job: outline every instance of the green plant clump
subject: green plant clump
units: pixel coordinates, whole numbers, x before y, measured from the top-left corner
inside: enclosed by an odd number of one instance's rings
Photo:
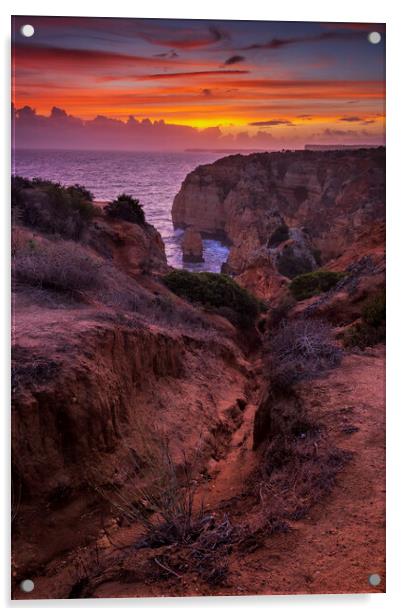
[[[13,176],[11,183],[11,202],[14,220],[30,227],[52,234],[57,234],[62,237],[75,240],[79,239],[96,212],[96,208],[93,204],[93,194],[82,186],[78,184],[66,187],[54,182],[37,178],[31,180],[18,176]]]
[[[193,303],[197,303],[223,314],[241,327],[251,326],[258,314],[262,311],[263,307],[257,299],[227,275],[207,272],[195,273],[184,270],[174,270],[162,278],[165,284],[171,291]],[[229,311],[235,317],[230,319]]]
[[[114,201],[110,202],[105,208],[106,213],[110,216],[116,218],[141,225],[145,225],[145,215],[143,211],[142,206],[138,200],[129,195],[123,193],[117,197]]]
[[[322,270],[316,270],[316,271],[299,275],[292,280],[289,287],[292,294],[296,300],[300,301],[330,290],[333,287],[346,275],[344,272],[337,272]]]
[[[362,318],[364,322],[368,325],[378,328],[385,323],[386,315],[386,300],[385,291],[383,291],[378,293],[367,299],[363,307],[362,312]]]
[[[362,309],[362,321],[351,327],[345,335],[344,343],[346,347],[363,349],[367,347],[370,347],[385,341],[386,335],[386,302],[385,291],[381,291],[367,299]]]

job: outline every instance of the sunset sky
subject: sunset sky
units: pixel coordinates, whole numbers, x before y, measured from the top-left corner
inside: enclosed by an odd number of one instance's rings
[[[50,116],[53,106],[82,121],[88,131],[88,122],[100,116],[125,122],[132,116],[145,125],[151,121],[155,134],[162,119],[165,123],[211,131],[211,136],[254,140],[260,144],[301,145],[307,142],[384,143],[385,36],[382,24],[337,24],[327,23],[127,19],[96,18],[16,17],[13,24],[13,101],[17,110],[29,105],[37,116]],[[26,23],[34,25],[35,35],[31,38],[23,37],[19,29]],[[368,34],[373,31],[381,32],[382,40],[377,46],[368,42]],[[26,112],[25,119],[27,125],[30,120]]]

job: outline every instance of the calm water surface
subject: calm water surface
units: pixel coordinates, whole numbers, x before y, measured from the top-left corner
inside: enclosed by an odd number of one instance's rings
[[[187,174],[199,165],[212,162],[224,155],[210,152],[123,152],[52,150],[20,150],[14,153],[13,162],[13,173],[30,178],[39,177],[59,182],[67,185],[77,183],[82,184],[91,191],[97,200],[109,200],[124,192],[138,198],[143,205],[147,221],[156,227],[162,235],[169,264],[178,268],[183,267],[180,245],[181,229],[174,230],[171,219],[171,209],[174,198]],[[222,263],[226,260],[229,249],[216,240],[203,240],[205,264],[186,265],[186,269],[219,272]]]

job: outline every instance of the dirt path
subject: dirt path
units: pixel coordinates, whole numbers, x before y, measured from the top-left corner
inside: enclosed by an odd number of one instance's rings
[[[309,516],[298,522],[293,522],[291,532],[268,539],[264,548],[232,565],[232,578],[238,591],[264,594],[283,593],[345,593],[384,592],[385,588],[385,363],[383,347],[369,354],[347,356],[341,366],[324,379],[303,386],[306,401],[313,419],[325,424],[331,439],[338,447],[352,452],[353,458],[338,477],[336,487],[328,497],[311,511]],[[368,576],[373,573],[379,573],[383,582],[375,588],[368,584]],[[223,473],[216,483],[224,482],[228,486],[232,479]]]

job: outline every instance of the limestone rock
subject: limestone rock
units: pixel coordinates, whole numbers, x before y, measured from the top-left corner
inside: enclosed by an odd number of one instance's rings
[[[385,219],[385,148],[330,151],[292,151],[229,156],[207,165],[200,166],[188,175],[173,203],[172,217],[175,227],[190,226],[197,231],[217,237],[225,237],[232,246],[225,268],[235,275],[241,275],[250,267],[254,267],[255,255],[262,247],[272,250],[270,260],[279,273],[292,277],[294,268],[308,271],[317,268],[317,254],[322,265],[339,257],[370,227]],[[289,229],[288,237],[280,230]],[[295,267],[288,267],[290,260]]]
[[[204,262],[203,253],[203,246],[201,234],[197,231],[192,228],[189,228],[185,230],[182,241],[183,262],[191,262],[195,263],[200,262]]]

